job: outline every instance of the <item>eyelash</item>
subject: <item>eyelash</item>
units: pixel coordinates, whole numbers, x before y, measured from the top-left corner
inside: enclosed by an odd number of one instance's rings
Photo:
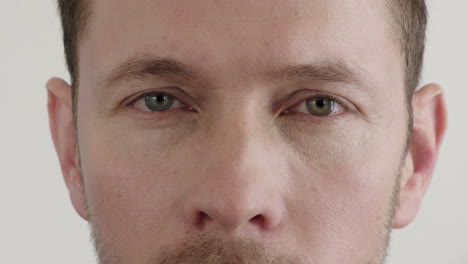
[[[304,89],[296,92],[287,98],[285,103],[287,104],[291,101],[295,101],[303,97],[299,102],[289,107],[282,111],[280,115],[303,114],[309,116],[305,118],[317,118],[321,119],[328,118],[328,119],[340,116],[344,113],[348,112],[349,109],[348,104],[339,98],[333,95],[314,92],[308,89]],[[314,98],[322,98],[331,100],[335,102],[338,107],[342,108],[342,113],[337,114],[333,115],[323,116],[318,116],[308,113],[299,112],[295,111],[290,111],[297,109],[300,105],[304,103],[308,100]],[[190,106],[183,101],[185,100],[179,100],[178,97],[169,92],[163,91],[149,91],[151,92],[146,92],[139,95],[128,103],[127,106],[133,108],[133,110],[137,111],[148,118],[153,118],[156,112],[144,111],[139,109],[134,106],[138,101],[143,100],[146,96],[154,94],[162,94],[170,96],[174,98],[174,102],[176,102],[183,106],[183,107],[173,109],[172,106],[169,110],[158,112],[157,111],[158,115],[165,115],[169,112],[181,109],[183,110],[196,111]],[[314,93],[313,95],[305,96],[302,94],[310,94]]]

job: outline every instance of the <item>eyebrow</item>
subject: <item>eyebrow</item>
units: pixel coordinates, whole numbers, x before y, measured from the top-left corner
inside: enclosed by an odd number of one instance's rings
[[[367,86],[372,83],[372,81],[369,72],[358,66],[351,67],[343,59],[335,59],[326,61],[313,63],[288,66],[274,70],[270,74],[270,78],[284,80],[295,81],[293,80],[306,81],[324,81],[342,83],[353,84],[359,86]]]
[[[357,66],[351,67],[343,60],[337,59],[328,61],[279,67],[267,73],[267,79],[272,80],[303,81],[323,81],[353,84],[359,86],[368,86],[372,81],[368,72],[362,68]],[[189,80],[195,80],[200,79],[202,72],[191,66],[171,58],[157,57],[149,55],[144,55],[131,58],[114,68],[104,80],[104,87],[111,87],[124,80],[135,79],[143,79],[147,77],[175,78]]]
[[[188,79],[198,79],[197,72],[190,66],[173,59],[150,56],[143,56],[145,55],[131,58],[114,68],[104,80],[104,87],[111,87],[122,81],[130,79],[143,79],[150,76],[157,77],[168,77]]]

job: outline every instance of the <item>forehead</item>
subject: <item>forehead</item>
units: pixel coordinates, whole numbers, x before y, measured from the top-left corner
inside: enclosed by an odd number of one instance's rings
[[[221,77],[220,69],[225,69],[226,74],[245,72],[251,73],[269,65],[307,63],[313,61],[324,61],[337,58],[374,74],[375,79],[383,81],[383,71],[400,70],[392,67],[399,62],[397,46],[393,40],[392,28],[388,22],[388,17],[383,1],[377,0],[239,0],[235,1],[219,0],[207,0],[203,1],[181,0],[164,1],[160,0],[94,0],[91,5],[92,17],[79,50],[80,58],[80,73],[96,81],[102,80],[112,68],[133,56],[148,54],[176,59],[188,64],[201,65],[207,72],[212,71]]]

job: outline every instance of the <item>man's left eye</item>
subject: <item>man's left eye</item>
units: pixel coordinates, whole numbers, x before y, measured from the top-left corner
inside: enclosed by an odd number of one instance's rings
[[[148,93],[143,95],[133,102],[132,106],[142,111],[147,112],[162,112],[170,110],[178,106],[182,107],[185,106],[171,95],[164,93],[159,92],[157,93]]]
[[[303,101],[299,104],[292,108],[292,110],[301,112],[315,116],[320,116],[318,117],[327,116],[331,116],[338,115],[346,111],[346,108],[339,102],[331,98],[323,97],[313,97]],[[292,111],[290,109],[288,112]]]

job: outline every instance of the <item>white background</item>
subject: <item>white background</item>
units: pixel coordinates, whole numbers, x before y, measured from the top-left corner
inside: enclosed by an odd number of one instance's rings
[[[53,0],[0,0],[0,184],[0,263],[59,263],[76,264],[95,263],[87,225],[73,210],[61,174],[49,132],[46,106],[47,102],[45,84],[50,76],[59,76],[68,79],[63,53],[60,24]],[[449,111],[449,127],[442,149],[434,178],[417,219],[408,227],[393,233],[389,264],[419,263],[432,264],[468,264],[468,89],[467,85],[468,67],[468,1],[458,0],[429,0],[430,21],[423,82],[438,82],[445,88]]]

